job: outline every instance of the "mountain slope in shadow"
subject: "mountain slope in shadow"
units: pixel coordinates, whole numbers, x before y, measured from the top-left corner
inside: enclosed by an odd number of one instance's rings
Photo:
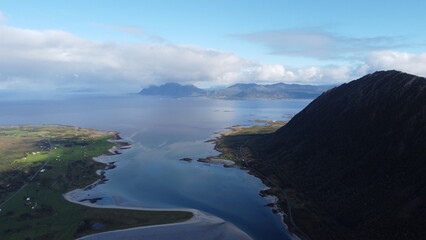
[[[299,113],[287,124],[276,132],[250,141],[248,147],[252,149],[256,159],[251,166],[266,175],[278,180],[282,186],[291,186],[303,195],[306,201],[321,209],[320,215],[332,222],[339,233],[337,238],[332,234],[311,235],[323,231],[319,229],[306,229],[313,239],[421,239],[426,237],[426,169],[426,79],[397,71],[383,71],[371,74],[354,81],[326,91]],[[296,224],[298,217],[295,213]]]

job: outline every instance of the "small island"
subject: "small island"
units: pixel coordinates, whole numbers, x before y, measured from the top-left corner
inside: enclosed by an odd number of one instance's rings
[[[4,240],[21,239],[35,240],[58,239],[64,240],[77,238],[85,235],[108,231],[143,226],[180,222],[193,218],[193,213],[181,211],[147,211],[124,209],[100,208],[91,207],[69,202],[62,195],[77,188],[82,188],[105,182],[104,171],[115,167],[113,162],[106,164],[94,161],[94,157],[109,154],[118,154],[118,150],[126,148],[128,144],[121,142],[117,132],[86,129],[70,126],[50,125],[28,126],[10,126],[0,127],[0,192],[0,239]],[[85,199],[92,203],[101,199]]]

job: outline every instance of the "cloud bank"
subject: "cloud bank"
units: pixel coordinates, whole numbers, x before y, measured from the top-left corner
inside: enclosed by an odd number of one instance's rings
[[[329,59],[354,58],[356,54],[362,53],[395,48],[404,46],[399,41],[401,37],[382,37],[384,36],[363,38],[355,37],[348,37],[328,32],[311,29],[293,29],[287,30],[261,32],[246,34],[234,35],[234,37],[244,40],[264,45],[269,50],[271,54],[277,55],[296,56],[310,57],[318,59]]]
[[[136,92],[149,85],[170,82],[178,82],[184,84],[195,84],[202,87],[254,82],[259,83],[274,83],[279,82],[308,84],[339,83],[354,79],[372,71],[386,69],[397,69],[424,76],[426,75],[426,53],[418,55],[393,51],[379,51],[373,52],[366,57],[363,63],[356,66],[337,66],[290,68],[282,64],[263,64],[243,58],[235,54],[219,50],[203,48],[198,46],[170,44],[138,43],[118,43],[93,41],[81,38],[66,32],[53,30],[43,31],[11,27],[0,24],[0,82],[0,89],[41,90],[70,89],[97,89],[103,91],[130,92]],[[321,42],[325,44],[332,40],[325,38]],[[311,44],[309,41],[302,44]]]
[[[63,87],[89,87],[114,88],[118,87],[129,88],[174,81],[185,83],[209,81],[221,81],[221,77],[229,72],[235,71],[254,64],[233,54],[221,51],[206,49],[195,46],[187,46],[168,44],[146,44],[142,43],[132,44],[122,44],[91,41],[79,38],[71,34],[61,31],[39,31],[0,26],[0,35],[5,37],[0,39],[0,88],[27,87],[35,89]]]
[[[426,53],[418,54],[414,54],[403,52],[392,51],[388,50],[389,51],[380,51],[371,53],[366,59],[366,63],[363,67],[368,69],[368,71],[382,70],[391,69],[395,69],[406,72],[426,77]]]

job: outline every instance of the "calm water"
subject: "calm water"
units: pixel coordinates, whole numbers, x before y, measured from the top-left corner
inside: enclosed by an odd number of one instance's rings
[[[179,161],[180,158],[187,157],[195,159],[216,154],[211,143],[204,142],[214,137],[216,132],[236,124],[253,125],[249,120],[261,119],[274,120],[287,120],[287,114],[295,114],[307,105],[311,100],[253,100],[241,101],[202,99],[166,99],[129,95],[109,97],[68,96],[56,99],[32,101],[0,100],[0,125],[37,124],[64,124],[96,129],[120,131],[123,138],[132,143],[131,149],[123,151],[121,155],[110,157],[109,161],[118,161],[117,168],[107,173],[108,183],[94,188],[93,194],[115,195],[124,200],[120,204],[133,206],[163,208],[195,208],[219,217],[233,223],[255,239],[292,239],[283,224],[280,216],[272,213],[271,208],[265,206],[271,199],[259,197],[259,190],[265,188],[261,181],[241,170],[196,162]],[[101,204],[111,204],[111,199],[106,198]]]

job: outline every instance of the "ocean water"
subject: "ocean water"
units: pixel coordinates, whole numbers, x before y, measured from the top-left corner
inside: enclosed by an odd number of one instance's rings
[[[69,95],[48,98],[41,100],[14,100],[0,99],[0,125],[45,124],[62,124],[102,130],[112,130],[119,131],[122,138],[132,144],[130,149],[122,151],[120,155],[108,157],[107,161],[117,161],[117,167],[106,173],[108,182],[92,190],[94,195],[117,196],[122,205],[141,207],[166,208],[194,208],[219,217],[234,224],[255,239],[292,239],[291,234],[287,231],[280,215],[273,214],[271,208],[266,206],[273,199],[261,197],[258,191],[266,187],[260,180],[239,169],[233,168],[225,168],[219,165],[201,163],[196,161],[188,162],[178,160],[185,157],[196,159],[218,154],[214,149],[214,144],[205,141],[215,137],[218,131],[224,131],[228,127],[234,125],[250,125],[257,124],[249,120],[288,120],[288,115],[297,113],[312,100],[221,100],[202,98],[185,98],[179,99],[152,97],[145,97],[137,95],[109,96]],[[115,200],[106,198],[98,204],[112,204]]]

